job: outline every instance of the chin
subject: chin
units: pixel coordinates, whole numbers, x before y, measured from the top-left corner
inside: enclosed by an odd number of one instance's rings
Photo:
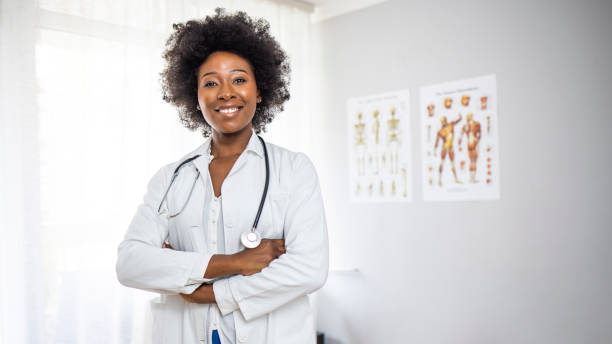
[[[216,130],[221,133],[226,135],[239,133],[244,131],[245,130],[249,130],[250,132],[250,127],[248,122],[247,124],[243,125],[222,125],[218,126]]]

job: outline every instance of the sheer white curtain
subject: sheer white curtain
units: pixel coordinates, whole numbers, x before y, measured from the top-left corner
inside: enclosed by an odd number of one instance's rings
[[[64,0],[14,1],[0,0],[1,47],[0,80],[0,187],[0,222],[3,239],[0,243],[0,343],[147,343],[148,301],[155,295],[121,287],[116,280],[114,270],[117,246],[141,198],[148,180],[156,169],[188,152],[202,141],[200,134],[187,131],[180,125],[175,110],[162,101],[158,78],[162,68],[161,51],[172,24],[213,13],[215,7],[246,11],[250,16],[268,18],[273,32],[292,60],[292,99],[266,135],[272,141],[296,150],[308,150],[309,131],[296,129],[308,127],[309,24],[309,10],[290,2],[268,1],[135,0],[123,1]]]

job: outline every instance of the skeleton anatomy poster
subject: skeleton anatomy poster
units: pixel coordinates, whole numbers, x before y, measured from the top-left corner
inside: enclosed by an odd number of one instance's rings
[[[499,176],[500,172],[496,81],[495,74],[476,78],[446,83],[420,88],[420,111],[422,135],[423,191],[425,201],[480,200],[494,200],[500,198]]]
[[[412,201],[411,178],[410,118],[409,113],[410,106],[409,91],[404,90],[396,92],[360,98],[355,98],[347,100],[348,126],[350,200],[360,202]]]

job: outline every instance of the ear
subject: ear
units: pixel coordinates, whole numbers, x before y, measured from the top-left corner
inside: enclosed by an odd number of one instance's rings
[[[257,96],[256,100],[258,104],[259,103],[262,101],[262,98],[260,94],[259,90],[257,90]]]

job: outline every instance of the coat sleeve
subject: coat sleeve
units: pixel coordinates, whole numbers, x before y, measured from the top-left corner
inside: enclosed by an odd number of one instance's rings
[[[200,285],[211,280],[203,278],[205,271],[212,255],[205,255],[195,252],[187,252],[162,248],[162,244],[168,235],[168,221],[165,214],[159,215],[158,208],[169,181],[167,168],[162,168],[154,176],[149,183],[143,202],[138,208],[123,240],[119,245],[116,271],[119,282],[126,286],[164,294],[191,293]]]
[[[291,188],[284,229],[286,252],[259,273],[248,276],[237,275],[229,278],[217,280],[213,285],[217,304],[224,315],[239,309],[247,321],[273,311],[300,296],[308,294],[322,287],[328,276],[328,237],[322,197],[316,172],[310,160],[303,153],[296,156],[291,173]]]

